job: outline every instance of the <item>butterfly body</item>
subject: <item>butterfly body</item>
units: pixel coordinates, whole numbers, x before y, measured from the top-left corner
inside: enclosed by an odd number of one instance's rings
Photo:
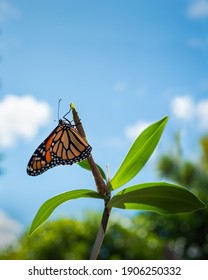
[[[35,151],[30,159],[27,167],[27,171],[28,175],[35,176],[39,175],[49,169],[58,165],[71,165],[74,163],[79,162],[90,156],[92,148],[86,141],[78,132],[74,125],[72,125],[70,121],[59,120],[59,124],[39,146]]]

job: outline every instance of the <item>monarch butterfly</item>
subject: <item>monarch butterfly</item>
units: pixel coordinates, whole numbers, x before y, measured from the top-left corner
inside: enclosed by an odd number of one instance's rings
[[[77,125],[72,125],[70,121],[64,117],[68,114],[63,117],[65,120],[60,119],[58,125],[49,135],[39,146],[35,151],[30,159],[27,167],[27,171],[28,175],[32,176],[36,176],[41,174],[49,169],[58,165],[71,165],[74,163],[79,162],[89,157],[91,152],[92,148],[84,139],[78,132],[74,127]]]

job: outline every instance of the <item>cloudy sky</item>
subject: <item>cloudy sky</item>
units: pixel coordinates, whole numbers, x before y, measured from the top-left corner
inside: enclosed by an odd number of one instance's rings
[[[132,0],[128,1],[62,0],[37,0],[33,1],[21,0],[0,0],[0,77],[1,81],[0,96],[0,151],[2,158],[0,165],[3,170],[0,180],[0,246],[12,242],[21,230],[29,226],[37,210],[45,200],[57,194],[71,189],[84,188],[95,189],[91,174],[74,165],[70,166],[56,167],[37,177],[31,177],[26,174],[26,167],[29,159],[35,149],[57,124],[57,101],[62,98],[60,113],[61,117],[68,111],[70,102],[74,103],[79,113],[86,131],[88,140],[93,148],[94,159],[104,168],[109,163],[111,175],[115,173],[134,138],[148,125],[168,115],[170,118],[166,129],[155,155],[134,182],[159,180],[154,172],[157,155],[168,150],[174,145],[173,134],[181,130],[184,156],[195,158],[199,152],[198,139],[208,131],[208,0]],[[86,200],[80,200],[59,208],[53,216],[81,216],[86,209],[103,209],[99,202],[90,203]]]

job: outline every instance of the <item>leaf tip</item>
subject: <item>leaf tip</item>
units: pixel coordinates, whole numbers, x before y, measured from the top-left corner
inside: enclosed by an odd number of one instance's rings
[[[165,116],[162,120],[163,121],[166,123],[168,122],[169,118],[169,116]]]

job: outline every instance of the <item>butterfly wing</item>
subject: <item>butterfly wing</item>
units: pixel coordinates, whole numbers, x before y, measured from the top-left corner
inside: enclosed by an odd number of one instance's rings
[[[54,138],[56,134],[56,132],[59,127],[60,126],[57,126],[44,141],[40,144],[31,157],[28,163],[27,167],[27,171],[28,175],[35,176],[42,174],[44,172],[50,168],[51,168],[56,165],[55,164],[54,160],[51,155],[51,146]]]
[[[74,163],[81,161],[86,158],[89,157],[92,149],[90,145],[89,145],[72,125],[63,121],[60,121],[59,124],[43,142],[39,146],[35,151],[29,161],[27,168],[27,173],[32,176],[36,176],[41,174],[47,170],[53,167],[61,164],[66,166],[66,164],[71,165]]]

